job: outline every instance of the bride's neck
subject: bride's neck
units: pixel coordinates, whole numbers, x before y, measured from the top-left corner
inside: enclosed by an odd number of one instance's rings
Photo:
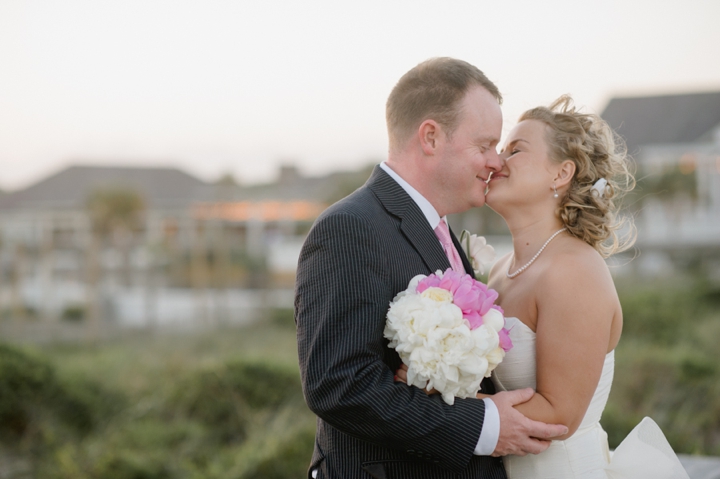
[[[516,267],[520,267],[529,261],[538,251],[542,246],[554,233],[563,228],[562,222],[558,218],[552,217],[551,218],[531,219],[508,221],[508,225],[513,238],[514,264]]]

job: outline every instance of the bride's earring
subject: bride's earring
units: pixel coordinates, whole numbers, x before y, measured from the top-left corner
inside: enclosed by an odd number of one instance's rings
[[[553,184],[553,188],[554,192],[553,196],[554,198],[558,198],[559,196],[557,191],[556,186],[557,185]]]

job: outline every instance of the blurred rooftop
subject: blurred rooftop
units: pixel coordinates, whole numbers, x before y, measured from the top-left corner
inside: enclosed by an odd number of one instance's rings
[[[714,141],[714,137],[720,129],[720,91],[715,92],[676,94],[670,95],[612,98],[601,115],[617,133],[625,139],[629,153],[634,156],[647,144],[664,144],[710,142]]]
[[[66,168],[22,190],[8,193],[0,197],[0,210],[18,209],[83,209],[90,193],[98,189],[124,187],[130,188],[140,193],[148,204],[155,207],[182,207],[188,205],[207,183],[187,173],[175,168],[150,167],[146,168],[114,166],[115,167],[77,165]]]

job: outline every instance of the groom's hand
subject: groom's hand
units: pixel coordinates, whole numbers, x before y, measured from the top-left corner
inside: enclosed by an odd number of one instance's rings
[[[531,388],[517,390],[497,393],[490,398],[497,407],[500,418],[500,433],[496,448],[492,456],[503,456],[511,454],[521,456],[528,454],[537,454],[549,448],[551,438],[561,436],[568,432],[568,427],[561,425],[551,425],[529,419],[512,406],[528,401],[535,394]]]

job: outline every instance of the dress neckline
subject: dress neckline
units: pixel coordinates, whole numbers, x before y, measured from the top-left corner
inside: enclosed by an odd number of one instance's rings
[[[516,317],[506,317],[506,320],[510,319],[514,319],[516,323],[517,324],[521,324],[526,330],[530,332],[534,335],[536,335],[536,332],[534,331],[526,324],[518,318]],[[515,326],[511,324],[510,329],[514,327]]]

